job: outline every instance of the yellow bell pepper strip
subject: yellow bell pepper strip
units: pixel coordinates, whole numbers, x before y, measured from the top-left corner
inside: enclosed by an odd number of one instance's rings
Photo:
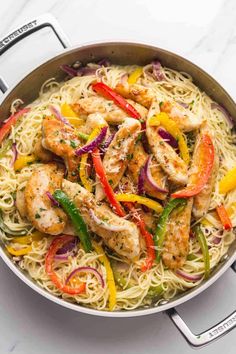
[[[232,227],[232,223],[228,214],[224,206],[225,205],[219,205],[221,206],[217,206],[216,210],[222,224],[224,229],[227,230],[231,230],[233,226]]]
[[[236,188],[236,167],[234,167],[234,168],[227,172],[225,176],[220,180],[219,185],[219,191],[221,194],[225,194],[232,190]]]
[[[46,234],[44,234],[38,231],[36,231],[31,234],[27,236],[20,237],[16,237],[12,240],[11,241],[12,243],[25,244],[30,244],[34,241],[39,241],[45,237],[46,237]]]
[[[236,202],[231,203],[230,205],[226,210],[229,216],[230,217],[235,214],[236,210]]]
[[[67,119],[73,127],[77,128],[82,125],[84,124],[84,120],[78,117],[76,113],[73,110],[69,104],[65,103],[64,102],[61,106],[61,113],[64,117],[68,118]]]
[[[157,228],[154,237],[154,243],[156,247],[156,261],[159,262],[160,260],[160,251],[157,251],[163,246],[166,232],[166,228],[170,214],[176,207],[180,207],[186,205],[186,200],[184,199],[170,199],[163,210],[162,213],[159,218]]]
[[[121,217],[125,216],[125,214],[120,204],[116,198],[116,196],[111,186],[108,181],[102,162],[99,149],[97,147],[93,152],[92,154],[93,162],[96,173],[98,176],[101,184],[104,190],[104,192],[109,202],[114,209],[117,214]]]
[[[95,248],[96,253],[100,255],[99,258],[100,261],[104,266],[106,270],[106,274],[107,282],[109,290],[109,310],[112,312],[116,304],[116,289],[113,272],[110,264],[109,260],[105,254],[104,251],[100,245],[95,242],[92,243],[94,250]]]
[[[143,73],[143,68],[141,67],[139,67],[133,71],[129,76],[127,82],[128,80],[128,84],[135,84],[140,77],[141,77]]]
[[[141,196],[134,194],[130,194],[122,193],[120,194],[116,194],[115,196],[118,201],[123,202],[130,202],[135,203],[135,202],[146,206],[151,209],[152,209],[158,213],[160,213],[162,210],[163,209],[161,205],[157,202],[149,198]]]
[[[205,278],[208,278],[210,273],[210,259],[208,247],[207,242],[205,236],[202,231],[200,227],[200,225],[196,225],[194,229],[194,232],[200,245],[200,247],[202,251],[205,267]]]
[[[30,111],[30,108],[26,108],[22,109],[16,113],[12,115],[5,121],[0,129],[0,144],[6,136],[10,133],[11,129],[11,127],[15,125],[17,122],[19,118],[20,118],[26,113]]]
[[[19,171],[20,170],[28,165],[29,165],[37,160],[37,158],[33,155],[28,155],[26,156],[19,156],[16,160],[14,164],[14,169],[15,171]]]
[[[64,235],[62,235],[55,238],[54,239],[51,244],[49,248],[48,252],[46,256],[45,263],[46,272],[52,281],[58,289],[65,293],[73,295],[80,294],[84,292],[86,288],[86,287],[85,283],[78,284],[80,285],[75,288],[70,287],[72,286],[67,285],[63,285],[55,272],[53,268],[54,259],[56,254],[58,250],[64,246],[66,244],[74,239],[74,236]]]
[[[189,164],[190,160],[189,152],[184,134],[182,133],[178,127],[178,126],[175,121],[170,118],[167,113],[163,112],[159,113],[159,114],[155,115],[149,119],[149,125],[152,126],[157,126],[161,125],[164,128],[178,141],[178,145],[181,157],[187,165]]]
[[[16,256],[20,256],[28,254],[32,249],[32,247],[30,246],[24,247],[26,248],[16,249],[11,246],[6,246],[7,251],[12,255]]]
[[[81,158],[80,164],[80,168],[79,172],[81,181],[84,187],[90,192],[92,192],[93,186],[93,182],[88,178],[87,173],[87,164],[88,154],[83,154]],[[100,125],[100,126],[95,128],[89,136],[87,141],[88,143],[92,141],[98,134],[99,136],[100,131],[104,126],[105,125]]]
[[[205,186],[208,180],[211,175],[214,163],[214,147],[211,139],[208,134],[203,134],[200,139],[198,151],[199,155],[199,159],[197,171],[196,171],[190,176],[191,182],[187,187],[172,194],[171,197],[176,198],[186,198],[194,196],[201,192],[201,191]]]

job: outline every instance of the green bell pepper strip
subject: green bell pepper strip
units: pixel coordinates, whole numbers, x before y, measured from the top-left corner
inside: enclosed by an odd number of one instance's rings
[[[89,234],[87,230],[87,227],[79,211],[74,204],[67,196],[62,190],[56,190],[53,194],[53,196],[62,207],[65,212],[67,213],[71,220],[76,232],[78,233],[81,242],[85,251],[85,252],[89,252],[92,250],[92,246]]]
[[[160,251],[158,251],[163,245],[166,231],[166,227],[169,217],[170,213],[177,207],[186,205],[186,199],[182,198],[178,198],[176,199],[170,199],[168,203],[166,205],[160,216],[158,221],[158,225],[154,236],[154,243],[157,249],[156,250],[156,261],[159,262],[160,260]]]
[[[86,141],[89,139],[89,135],[81,132],[78,132],[78,137]]]
[[[199,243],[203,256],[205,267],[205,278],[208,278],[210,273],[210,259],[208,247],[207,243],[206,238],[200,227],[200,225],[196,225],[194,228],[194,232]]]

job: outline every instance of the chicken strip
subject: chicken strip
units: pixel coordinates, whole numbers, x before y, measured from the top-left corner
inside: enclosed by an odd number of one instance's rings
[[[75,153],[75,149],[79,147],[81,143],[74,129],[74,128],[64,124],[64,123],[51,117],[46,117],[42,123],[42,127],[43,135],[42,144],[44,148],[49,150],[55,154],[63,158],[67,167],[68,173],[68,179],[74,181],[78,180],[78,169],[80,158]]]
[[[98,96],[94,96],[80,99],[77,103],[72,105],[74,110],[78,115],[85,114],[100,113],[106,121],[110,124],[118,125],[123,123],[124,119],[128,116],[127,113],[120,108],[114,103],[102,97]],[[140,114],[142,119],[146,119],[147,111],[144,107],[132,101],[128,102],[133,105]]]
[[[192,112],[188,109],[182,106],[178,103],[176,102],[173,104],[172,105],[169,101],[163,102],[160,106],[161,111],[166,113],[177,123],[180,130],[187,132],[198,129],[201,125],[203,121],[202,117],[198,116]]]
[[[132,152],[133,154],[136,139],[141,129],[141,125],[139,121],[135,119],[131,118],[126,118],[123,123],[119,128],[119,129],[104,155],[103,164],[106,175],[112,187],[115,188],[119,183],[126,169],[128,164],[132,157]],[[100,187],[96,192],[96,199],[101,201],[104,197],[104,194]]]
[[[36,229],[42,232],[53,235],[57,235],[63,232],[67,219],[66,215],[61,208],[53,206],[46,193],[47,192],[53,193],[56,189],[60,189],[61,187],[63,176],[63,171],[58,168],[56,164],[45,164],[34,171],[28,181],[25,190],[25,199],[27,211],[27,216]]]
[[[211,197],[215,184],[219,168],[219,157],[215,148],[214,159],[214,163],[210,178],[209,179],[207,183],[201,192],[194,197],[193,210],[193,214],[196,219],[203,217],[207,212],[209,208],[211,199]],[[208,133],[209,135],[208,129],[206,123],[202,128],[200,133],[196,141],[196,145],[193,156],[193,168],[197,168],[198,162],[199,153],[198,152],[198,143],[200,136],[200,134],[204,133]],[[191,181],[191,177],[190,175],[190,179]]]
[[[126,83],[122,84],[120,83],[116,85],[115,90],[115,91],[123,96],[123,97],[131,99],[136,102],[147,108],[149,108],[150,107],[155,96],[154,92],[149,88],[142,86],[138,84],[133,84],[129,85],[127,81]]]
[[[183,185],[188,182],[188,178],[187,167],[185,163],[178,155],[172,147],[159,136],[158,131],[159,127],[151,126],[147,122],[146,133],[150,147],[157,161],[165,172],[168,174],[170,180],[177,184],[181,184]]]
[[[128,167],[128,171],[134,181],[136,185],[138,184],[139,176],[141,168],[143,167],[146,161],[147,161],[148,155],[144,150],[143,146],[141,142],[137,142],[139,143],[136,143],[132,158],[129,162]],[[166,188],[166,176],[164,172],[155,159],[153,157],[152,162],[150,168],[151,173],[153,178],[158,185],[162,188]],[[163,200],[165,199],[167,194],[158,192],[156,191],[145,181],[144,186],[146,193],[151,196],[155,198]]]
[[[107,136],[109,133],[109,128],[107,123],[102,114],[98,113],[92,113],[94,114],[90,114],[87,119],[84,128],[84,132],[87,134],[91,134],[92,131],[96,128],[102,125],[106,126],[108,127],[108,131]]]
[[[171,213],[170,218],[167,225],[164,247],[162,254],[162,259],[166,267],[170,269],[176,269],[181,267],[185,263],[189,250],[189,238],[190,228],[191,214],[193,202],[193,198],[189,198],[187,202],[186,206],[177,208]]]
[[[63,190],[74,203],[79,210],[83,218],[90,230],[102,238],[105,244],[119,255],[131,260],[135,257],[139,256],[140,250],[139,236],[139,231],[136,225],[132,222],[125,219],[121,218],[114,214],[108,206],[104,204],[96,204],[93,194],[90,193],[78,184],[72,183],[64,179],[62,186]],[[106,225],[110,225],[121,229],[119,231],[107,230]]]
[[[35,145],[33,150],[33,154],[43,162],[47,163],[48,162],[53,161],[53,158],[55,158],[55,155],[50,151],[46,149],[42,146],[42,138],[39,138]]]

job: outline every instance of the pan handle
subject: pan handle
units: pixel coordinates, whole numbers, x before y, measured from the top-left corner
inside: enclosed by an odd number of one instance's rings
[[[2,39],[0,41],[0,55],[1,55],[15,44],[22,40],[24,38],[41,29],[46,27],[50,27],[64,48],[70,47],[71,45],[69,40],[61,28],[59,24],[55,18],[50,14],[45,14],[21,26],[7,35]],[[4,94],[8,88],[8,87],[5,81],[0,77],[0,89]]]
[[[236,327],[236,311],[232,312],[232,313],[217,324],[209,329],[199,334],[195,334],[191,331],[187,325],[176,310],[174,307],[166,311],[167,314],[181,333],[190,345],[195,348],[199,348],[204,346],[226,334]],[[236,272],[236,263],[235,261],[231,268]]]

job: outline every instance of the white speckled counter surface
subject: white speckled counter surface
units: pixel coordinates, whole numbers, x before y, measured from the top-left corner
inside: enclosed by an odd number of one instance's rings
[[[234,99],[236,96],[236,77],[235,72],[236,50],[236,0],[199,0],[195,1],[183,0],[118,0],[4,0],[0,0],[0,38],[11,30],[41,14],[49,12],[57,18],[73,45],[105,39],[121,39],[147,42],[175,52],[191,60],[207,71],[221,83]],[[0,353],[30,354],[53,353],[59,354],[82,353],[140,354],[147,353],[183,354],[193,352],[165,314],[160,314],[137,318],[124,319],[98,318],[70,311],[46,300],[21,282],[0,259]],[[219,281],[205,292],[178,309],[193,331],[199,332],[211,326],[235,309],[236,301],[236,289],[235,274],[230,268]],[[27,72],[46,59],[62,50],[53,36],[46,30],[31,39],[27,39],[0,57],[0,74],[11,86]],[[235,353],[236,343],[235,330],[199,352],[216,354],[220,353],[231,354]]]

